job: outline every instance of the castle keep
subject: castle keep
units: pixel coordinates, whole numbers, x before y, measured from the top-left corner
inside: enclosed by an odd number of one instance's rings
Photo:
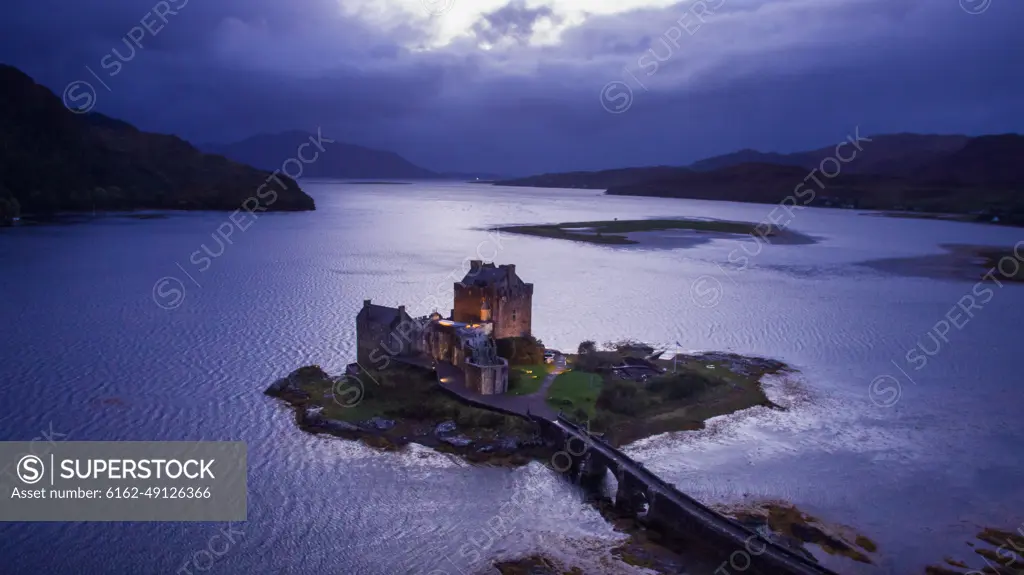
[[[436,311],[429,316],[414,318],[407,313],[404,305],[393,308],[374,304],[367,299],[356,318],[358,363],[366,369],[384,369],[393,361],[437,368],[439,361],[451,364],[463,378],[461,384],[470,390],[482,394],[506,393],[508,386],[508,361],[497,354],[496,340],[509,337],[530,337],[531,331],[533,285],[523,282],[516,274],[515,265],[500,265],[473,260],[465,277],[454,285],[454,300],[450,318],[444,318]]]
[[[461,282],[454,284],[454,306],[451,319],[458,322],[475,323],[486,321],[492,321],[494,325],[494,338],[499,339],[510,337],[526,337],[531,335],[531,324],[533,285],[523,282],[516,274],[515,265],[503,265],[497,267],[492,263],[485,264],[479,260],[474,260],[468,273]]]

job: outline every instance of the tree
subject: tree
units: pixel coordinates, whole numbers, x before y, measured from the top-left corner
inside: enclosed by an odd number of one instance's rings
[[[20,217],[20,206],[16,198],[12,197],[6,197],[0,196],[0,225],[10,225],[14,219]]]
[[[526,337],[510,337],[497,340],[497,354],[509,361],[509,365],[534,365],[544,363],[544,350],[543,343],[539,340],[531,336]]]
[[[596,343],[591,340],[585,340],[579,344],[578,351],[578,355],[584,355],[590,353],[596,352]]]

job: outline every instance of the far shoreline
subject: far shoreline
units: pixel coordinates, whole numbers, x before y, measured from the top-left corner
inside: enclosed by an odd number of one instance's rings
[[[494,231],[601,245],[670,248],[687,248],[706,243],[716,239],[728,239],[740,236],[755,236],[777,245],[808,245],[818,243],[817,238],[767,222],[757,223],[710,219],[677,218],[587,221],[550,224],[507,225],[490,228]]]
[[[1024,227],[1024,222],[1006,221],[993,214],[926,212],[895,210],[877,210],[859,214],[871,217],[882,217],[902,219],[914,219],[961,223],[967,223],[1007,227]]]
[[[1001,287],[1001,281],[1016,283],[1024,282],[1024,242],[1020,242],[1012,247],[953,244],[940,244],[945,253],[906,257],[884,258],[865,261],[857,264],[885,273],[908,277],[919,277],[931,279],[982,282],[990,281]]]

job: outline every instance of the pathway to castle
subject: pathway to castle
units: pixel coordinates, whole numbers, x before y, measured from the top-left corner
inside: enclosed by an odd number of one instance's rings
[[[547,375],[538,391],[528,395],[518,396],[503,394],[485,395],[474,392],[466,387],[462,371],[448,362],[438,362],[436,368],[439,384],[447,390],[469,403],[491,408],[527,417],[531,415],[538,416],[553,421],[557,418],[557,412],[548,405],[546,401],[547,392],[557,376],[565,370],[565,357],[561,355],[556,355],[553,371]]]
[[[554,357],[554,367],[551,373],[547,375],[540,388],[535,392],[524,397],[534,400],[538,400],[546,405],[546,398],[550,387],[559,374],[565,371],[566,365],[566,360],[564,355],[559,354]]]

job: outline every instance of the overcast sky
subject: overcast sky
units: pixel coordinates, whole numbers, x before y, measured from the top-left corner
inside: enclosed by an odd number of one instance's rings
[[[128,121],[146,130],[177,134],[193,142],[224,142],[263,132],[323,127],[324,134],[343,141],[394,150],[426,168],[515,174],[642,165],[681,164],[746,147],[783,152],[823,146],[842,139],[859,125],[862,133],[914,132],[983,134],[1024,131],[1024,3],[1020,0],[709,0],[677,3],[667,0],[123,0],[6,0],[0,10],[0,61],[17,66],[61,96],[69,83],[82,79],[96,89],[96,110]]]

